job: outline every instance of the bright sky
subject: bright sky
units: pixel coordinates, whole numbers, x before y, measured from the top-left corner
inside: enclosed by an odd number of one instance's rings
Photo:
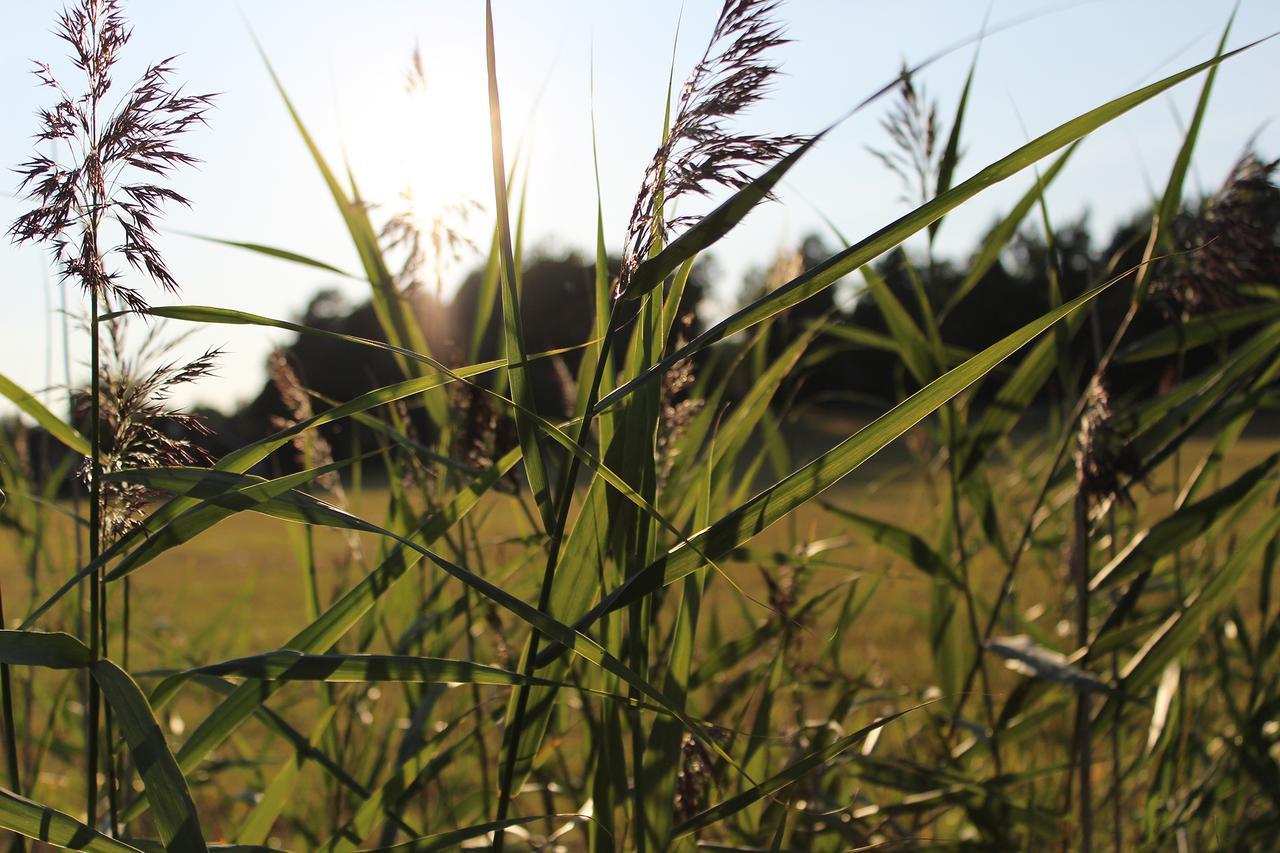
[[[166,228],[285,247],[354,270],[358,265],[343,225],[255,50],[249,28],[256,32],[313,134],[336,165],[346,151],[366,197],[392,205],[408,182],[426,207],[471,197],[485,206],[477,225],[482,239],[492,220],[483,40],[483,4],[477,0],[293,0],[236,4],[130,0],[124,6],[135,27],[120,79],[144,63],[177,53],[179,76],[191,92],[221,92],[207,128],[190,134],[185,145],[205,163],[174,181],[194,207],[170,212]],[[522,134],[532,141],[526,236],[531,248],[592,250],[597,196],[591,164],[591,69],[607,236],[612,250],[620,247],[636,189],[659,136],[673,38],[684,6],[676,60],[681,79],[703,49],[720,4],[714,0],[622,2],[496,0],[497,56],[509,156]],[[1229,0],[1097,0],[1064,5],[1056,0],[991,0],[992,24],[1033,14],[1035,19],[987,38],[982,49],[965,129],[963,178],[1043,132],[1120,94],[1210,57],[1233,5]],[[772,98],[748,117],[753,131],[806,132],[818,129],[893,77],[903,58],[913,63],[979,30],[988,0],[791,0],[780,8],[793,41],[777,54],[785,72]],[[721,294],[731,296],[746,269],[766,263],[779,248],[822,226],[816,207],[855,240],[907,211],[899,184],[865,149],[884,144],[880,105],[847,121],[793,171],[777,202],[760,209],[715,249]],[[1087,139],[1050,194],[1051,213],[1060,222],[1088,213],[1099,232],[1133,213],[1163,184],[1199,89],[1199,77]],[[358,300],[364,284],[169,233],[161,244],[183,288],[182,300],[294,319],[319,287],[336,287]],[[1280,156],[1275,94],[1280,66],[1280,38],[1232,60],[1222,69],[1194,164],[1192,189],[1215,187],[1254,132],[1263,155]],[[0,280],[7,308],[0,316],[0,371],[31,390],[61,382],[60,286],[51,282],[42,250],[0,243]],[[31,58],[45,58],[61,70],[62,45],[50,34],[62,0],[10,0],[0,34],[0,166],[16,165],[30,155],[36,110],[50,101],[29,72]],[[200,332],[193,345],[225,344],[220,376],[205,383],[196,396],[226,408],[260,389],[266,353],[283,336],[252,329],[220,327]],[[949,218],[938,236],[942,254],[963,253],[1034,179],[1029,171],[987,192]],[[948,121],[973,52],[969,46],[935,64],[921,77]],[[1280,5],[1272,0],[1243,0],[1230,41],[1237,46],[1280,29]],[[421,48],[429,88],[425,98],[407,96],[403,80],[416,42]],[[25,208],[9,194],[0,195],[0,219],[6,226]],[[154,305],[173,300],[148,288]],[[80,305],[79,292],[67,289],[69,305]],[[13,178],[0,181],[0,192],[12,193]],[[46,398],[61,409],[60,392]]]

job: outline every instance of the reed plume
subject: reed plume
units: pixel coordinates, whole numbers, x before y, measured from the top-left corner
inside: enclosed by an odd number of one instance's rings
[[[926,203],[937,191],[941,167],[942,151],[938,143],[942,131],[937,116],[937,102],[929,99],[923,85],[916,83],[910,69],[904,65],[898,87],[899,97],[880,123],[889,138],[890,147],[881,149],[868,147],[868,151],[902,180],[905,190],[903,199],[911,203]]]
[[[647,167],[629,221],[621,276],[615,294],[621,295],[628,280],[656,242],[689,225],[696,217],[688,216],[665,218],[663,209],[685,196],[705,196],[718,187],[741,188],[752,181],[750,171],[755,167],[772,165],[810,137],[799,135],[762,135],[733,132],[729,124],[766,96],[779,68],[764,57],[772,50],[786,43],[782,26],[771,17],[779,5],[778,0],[725,0],[707,48],[682,88],[668,133]]]
[[[171,406],[171,396],[181,388],[211,375],[221,350],[208,349],[194,359],[184,360],[175,357],[188,336],[163,339],[158,325],[148,326],[141,342],[135,348],[129,344],[123,318],[115,317],[103,322],[106,329],[102,349],[101,427],[105,439],[101,461],[104,473],[160,467],[202,465],[211,459],[199,440],[210,433],[204,419]],[[115,542],[139,523],[148,504],[159,496],[158,492],[140,484],[112,479],[103,483],[103,518],[106,542]]]
[[[82,95],[72,96],[47,63],[36,61],[35,76],[57,94],[53,107],[40,110],[37,142],[54,142],[68,158],[66,164],[39,151],[19,167],[20,189],[35,206],[15,221],[9,231],[15,241],[48,243],[63,280],[76,280],[90,295],[108,297],[132,310],[144,310],[147,304],[139,291],[122,280],[121,271],[110,267],[109,258],[118,257],[166,290],[176,291],[178,285],[156,243],[157,217],[166,203],[190,204],[183,195],[155,181],[181,166],[195,164],[195,158],[176,147],[176,138],[204,121],[212,95],[186,95],[171,82],[174,56],[149,66],[108,113],[105,106],[113,88],[112,71],[131,34],[117,0],[85,0],[61,14],[55,34],[72,47],[71,60],[86,81]],[[111,245],[102,245],[102,227],[109,222],[118,229],[118,238]]]
[[[1272,180],[1280,160],[1264,161],[1249,149],[1237,160],[1221,188],[1203,203],[1200,209],[1180,222],[1181,243],[1192,250],[1175,270],[1156,284],[1153,290],[1164,299],[1162,305],[1168,315],[1186,315],[1241,306],[1245,300],[1239,289],[1242,284],[1276,281],[1280,276],[1280,244],[1273,226],[1280,203],[1280,190]]]

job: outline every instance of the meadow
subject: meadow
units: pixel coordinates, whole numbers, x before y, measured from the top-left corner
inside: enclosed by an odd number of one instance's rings
[[[40,138],[66,150],[19,166],[31,209],[10,227],[13,239],[48,246],[63,283],[87,301],[89,382],[59,412],[0,374],[0,391],[23,414],[1,434],[0,697],[6,771],[0,825],[24,843],[88,850],[934,850],[1268,849],[1280,830],[1280,614],[1275,573],[1280,550],[1276,377],[1280,375],[1280,196],[1271,162],[1250,150],[1218,189],[1189,201],[1189,170],[1220,66],[1258,43],[1233,47],[1228,19],[1213,57],[1077,115],[977,170],[960,167],[969,85],[944,119],[916,83],[929,62],[892,74],[854,110],[881,109],[891,145],[880,156],[917,197],[910,212],[857,239],[820,258],[782,257],[738,308],[704,326],[685,315],[685,297],[707,256],[826,134],[743,134],[734,120],[767,95],[783,33],[776,2],[726,0],[700,63],[673,78],[619,258],[609,257],[602,217],[593,240],[587,339],[538,351],[526,309],[521,152],[504,150],[498,44],[485,6],[494,224],[463,345],[445,352],[418,317],[427,248],[451,236],[381,212],[359,196],[358,165],[329,163],[264,55],[270,75],[357,251],[377,330],[372,336],[184,300],[155,240],[165,206],[187,202],[164,182],[192,161],[181,146],[186,132],[212,132],[211,97],[187,93],[165,60],[116,98],[110,71],[132,32],[117,1],[80,0],[56,23],[82,91],[39,65],[54,105],[38,117]],[[1103,264],[1071,268],[1044,195],[1082,138],[1180,85],[1200,94],[1151,206]],[[315,391],[283,353],[270,362],[279,409],[269,432],[215,455],[204,421],[172,404],[172,394],[213,371],[216,352],[180,360],[158,332],[198,324],[284,330],[396,371],[341,401]],[[956,338],[953,318],[975,310],[996,320],[990,278],[1028,229],[1042,245],[1043,304],[1030,318]],[[960,270],[934,258],[932,236],[945,217],[990,186],[1027,171],[1036,178]],[[884,399],[837,405],[803,392],[825,368],[838,380],[847,365],[884,365]],[[223,249],[342,272],[284,247],[224,241]],[[855,310],[830,302],[835,286],[856,288]]]

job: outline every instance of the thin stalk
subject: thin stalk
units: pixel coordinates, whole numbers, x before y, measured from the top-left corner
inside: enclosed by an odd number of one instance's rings
[[[955,428],[960,414],[954,405],[949,405],[948,429],[950,445],[948,471],[951,512],[951,522],[956,538],[956,548],[963,593],[965,600],[968,629],[975,648],[980,647],[982,641],[977,620],[976,607],[972,589],[968,556],[964,541],[964,531],[960,508],[959,480],[960,474],[957,464],[958,439]],[[989,736],[989,743],[996,776],[1003,776],[1002,763],[996,729],[996,720],[988,672],[984,662],[978,661]]]
[[[90,410],[90,505],[89,560],[96,563],[100,555],[102,522],[101,491],[100,370],[98,298],[96,285],[90,289],[91,375]],[[89,712],[87,722],[86,805],[87,824],[92,827],[96,825],[97,807],[97,766],[99,705],[100,697],[92,678],[86,673]],[[101,601],[103,574],[100,566],[90,580],[90,652],[95,659],[101,656]]]
[[[1077,643],[1079,648],[1086,648],[1089,642],[1089,563],[1088,498],[1079,487],[1075,499],[1074,536],[1071,554],[1072,572],[1076,588],[1076,603]],[[1077,699],[1076,746],[1079,781],[1078,809],[1081,835],[1081,853],[1089,853],[1092,849],[1092,728],[1088,692],[1082,688]]]
[[[0,703],[2,707],[5,744],[9,787],[14,793],[22,794],[16,738],[16,720],[14,716],[9,665],[0,665]],[[4,625],[3,595],[0,590],[0,628]]]

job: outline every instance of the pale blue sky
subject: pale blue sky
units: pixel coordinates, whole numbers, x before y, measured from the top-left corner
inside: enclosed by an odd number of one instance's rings
[[[124,5],[136,28],[125,58],[126,69],[177,52],[180,77],[191,91],[221,91],[209,128],[192,133],[187,145],[205,164],[179,176],[175,184],[195,205],[168,216],[168,228],[278,245],[352,269],[358,266],[339,219],[255,52],[246,22],[256,31],[314,135],[334,161],[347,151],[367,197],[392,203],[410,175],[423,202],[473,197],[485,205],[481,234],[492,216],[484,90],[483,5],[479,0],[299,0],[244,3],[132,0]],[[606,233],[612,249],[620,245],[635,191],[660,129],[667,72],[681,1],[498,0],[495,4],[499,69],[508,146],[526,130],[533,140],[527,234],[531,247],[590,249],[594,242],[595,190],[591,166],[588,72],[593,60]],[[993,24],[1041,11],[1045,14],[984,42],[966,125],[962,178],[1004,155],[1027,139],[1126,91],[1209,57],[1233,4],[1227,0],[1097,0],[1067,5],[1047,0],[993,0]],[[748,118],[752,130],[815,131],[890,78],[904,58],[914,62],[977,31],[988,8],[987,0],[791,0],[780,9],[793,42],[778,53],[786,73],[771,99]],[[854,239],[907,210],[898,183],[865,150],[883,142],[877,107],[845,123],[795,169],[778,202],[760,209],[715,250],[724,294],[732,293],[744,272],[820,225],[816,205]],[[1058,222],[1089,212],[1095,228],[1106,229],[1146,203],[1149,182],[1162,186],[1199,87],[1198,78],[1102,130],[1086,142],[1049,196]],[[286,318],[297,316],[317,287],[336,286],[357,299],[361,284],[170,234],[162,242],[188,303],[218,305]],[[1280,128],[1275,124],[1279,39],[1235,59],[1223,67],[1195,162],[1192,187],[1215,187],[1254,131],[1263,154],[1280,157]],[[35,110],[48,100],[29,73],[31,57],[56,61],[65,53],[50,31],[61,0],[4,0],[6,25],[0,32],[0,166],[15,165],[29,155]],[[7,309],[0,317],[0,371],[33,390],[61,377],[60,361],[48,370],[49,306],[59,300],[39,250],[0,244],[0,281]],[[197,396],[226,407],[258,389],[266,352],[282,336],[222,326],[199,334],[197,344],[226,344],[220,376],[205,383]],[[1030,171],[987,192],[948,219],[939,236],[941,253],[962,253],[1033,179]],[[720,5],[712,0],[685,0],[676,65],[679,78],[700,53]],[[922,79],[949,117],[973,52],[968,47],[930,67]],[[1280,2],[1244,0],[1230,42],[1238,45],[1280,29]],[[425,102],[408,99],[401,83],[416,41],[421,47],[430,87]],[[0,219],[9,224],[22,208],[3,194]]]

